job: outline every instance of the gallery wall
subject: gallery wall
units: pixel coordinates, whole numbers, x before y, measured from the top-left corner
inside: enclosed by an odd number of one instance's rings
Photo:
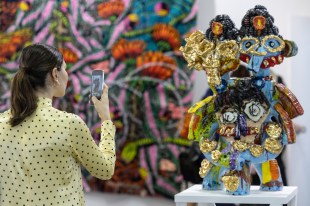
[[[90,78],[91,72],[95,69],[102,69],[105,74],[105,81],[109,88],[110,107],[113,121],[116,127],[117,159],[115,173],[112,179],[108,181],[101,181],[91,176],[87,171],[83,169],[83,180],[85,192],[91,190],[142,195],[160,195],[172,198],[175,193],[180,191],[183,178],[180,169],[179,156],[180,152],[187,150],[190,143],[186,138],[187,134],[188,116],[186,112],[191,104],[194,78],[192,71],[188,70],[179,48],[184,42],[184,38],[196,27],[197,2],[193,0],[111,0],[107,1],[83,0],[1,0],[0,6],[0,112],[9,108],[10,92],[10,80],[18,69],[18,57],[22,48],[30,44],[39,42],[53,45],[61,51],[67,64],[67,71],[70,79],[65,97],[54,100],[54,106],[60,109],[80,115],[90,128],[95,139],[99,142],[100,128],[100,122],[94,108],[89,105]]]

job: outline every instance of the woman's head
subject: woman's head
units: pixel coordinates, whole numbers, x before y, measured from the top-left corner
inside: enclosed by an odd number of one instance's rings
[[[54,97],[59,97],[64,96],[68,78],[65,68],[66,68],[66,63],[64,62],[62,54],[55,48],[51,46],[42,44],[34,44],[24,48],[22,51],[19,62],[19,69],[13,79],[11,93],[11,109],[12,117],[10,122],[13,127],[20,123],[27,117],[33,113],[37,107],[37,102],[38,96]]]

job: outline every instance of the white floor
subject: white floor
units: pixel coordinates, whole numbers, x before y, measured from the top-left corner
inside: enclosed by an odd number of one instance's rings
[[[85,196],[86,206],[125,206],[173,206],[175,205],[173,201],[168,199],[162,198],[157,198],[143,197],[131,195],[119,194],[90,192],[89,193],[85,193]]]

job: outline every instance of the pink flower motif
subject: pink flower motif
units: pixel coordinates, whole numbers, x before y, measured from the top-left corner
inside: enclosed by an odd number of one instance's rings
[[[68,10],[69,2],[66,0],[62,2],[60,7],[63,12],[67,12]]]
[[[189,109],[187,107],[183,107],[183,109],[180,107],[175,105],[174,103],[170,102],[168,105],[168,110],[171,114],[172,119],[180,119],[184,116],[185,112]]]
[[[107,59],[106,61],[102,61],[95,64],[92,64],[91,67],[92,69],[97,70],[103,70],[105,74],[106,73],[109,73],[110,69],[109,68],[109,62]]]
[[[171,161],[167,159],[162,159],[161,158],[160,163],[159,169],[163,171],[174,172],[176,171],[176,165]]]

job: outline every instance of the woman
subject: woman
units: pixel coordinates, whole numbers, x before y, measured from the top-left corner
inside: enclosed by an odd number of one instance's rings
[[[54,47],[42,44],[34,44],[23,49],[20,58],[20,67],[13,80],[12,84],[11,109],[0,115],[0,206],[33,205],[85,205],[80,168],[80,163],[94,176],[101,179],[110,179],[114,172],[115,160],[115,128],[110,118],[108,94],[108,88],[106,84],[100,102],[96,97],[91,98],[102,122],[101,129],[101,140],[98,146],[94,142],[89,130],[81,118],[76,115],[60,111],[52,107],[52,98],[64,96],[68,78],[66,70],[66,65],[61,54]]]

